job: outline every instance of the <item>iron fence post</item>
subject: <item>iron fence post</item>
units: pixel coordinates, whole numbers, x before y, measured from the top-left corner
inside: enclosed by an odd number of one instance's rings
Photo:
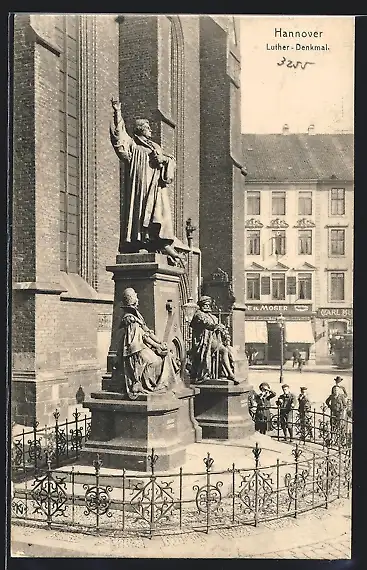
[[[313,443],[317,442],[316,441],[316,411],[314,407],[313,412]]]
[[[48,451],[46,451],[46,463],[47,469],[46,473],[47,479],[47,524],[48,528],[51,528],[52,519],[51,502],[51,480],[52,476],[51,469],[51,464],[49,456]]]
[[[340,499],[341,483],[341,469],[342,465],[341,458],[341,447],[339,443],[338,450],[338,491],[337,498]]]
[[[37,459],[37,430],[38,422],[35,418],[33,422],[33,443],[34,463],[34,474],[37,475],[38,468]]]
[[[74,466],[72,466],[71,471],[71,480],[72,500],[72,522],[74,525],[75,519],[75,473]]]
[[[76,458],[80,457],[79,456],[79,436],[78,425],[78,421],[80,414],[80,413],[76,407],[74,414],[73,413],[75,420],[75,438],[76,454]]]
[[[262,450],[261,449],[258,445],[257,441],[252,451],[255,459],[255,469],[254,473],[255,477],[255,494],[254,515],[254,526],[257,527],[258,521],[258,480],[259,462],[259,458]]]
[[[293,449],[293,454],[295,458],[295,498],[294,496],[295,502],[295,510],[294,514],[295,518],[297,518],[298,512],[298,485],[299,481],[298,466],[298,461],[302,451],[299,447],[298,443],[297,442],[294,451]]]
[[[328,444],[327,446],[326,465],[326,476],[325,495],[325,508],[328,509],[328,504],[329,484],[329,462],[330,448]]]
[[[123,468],[122,477],[123,489],[122,487],[123,496],[122,515],[122,529],[124,532],[125,528],[125,506],[126,480],[126,472],[125,468]]]
[[[55,451],[56,465],[57,469],[59,466],[59,430],[58,421],[60,414],[57,408],[53,414],[53,415],[55,419],[55,443],[56,447]]]
[[[150,539],[153,535],[155,530],[155,485],[156,478],[155,473],[155,464],[158,458],[158,457],[154,452],[154,448],[152,448],[151,456],[149,456],[150,465],[151,469],[151,474],[150,479],[152,486],[151,497],[150,508],[151,506],[150,513]]]
[[[179,521],[180,531],[182,528],[182,501],[183,481],[183,472],[182,467],[180,467],[179,474]]]
[[[210,524],[210,470],[212,463],[213,465],[213,460],[210,456],[210,455],[209,451],[205,460],[206,472],[206,488],[207,486],[206,495],[207,506],[206,513],[206,532],[208,535]]]
[[[88,415],[84,414],[84,444],[87,440],[87,416]]]
[[[95,467],[96,489],[96,530],[99,531],[99,512],[100,502],[99,498],[100,488],[100,470],[102,463],[102,462],[98,453],[97,455],[97,459],[93,461],[94,469]]]
[[[68,424],[68,420],[66,417],[65,425],[66,443],[66,455],[68,459],[69,457],[69,435]]]
[[[25,431],[23,427],[22,432],[22,456],[23,472],[25,475],[26,471],[25,452]]]

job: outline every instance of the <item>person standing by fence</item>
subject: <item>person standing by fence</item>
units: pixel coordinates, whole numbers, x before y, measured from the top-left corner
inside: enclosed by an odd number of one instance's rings
[[[332,434],[340,431],[345,428],[345,423],[347,407],[347,400],[345,396],[345,392],[337,385],[332,387],[331,393],[325,402],[330,410],[330,422],[331,430]]]
[[[300,434],[303,441],[307,438],[312,439],[312,431],[311,408],[311,403],[308,396],[307,391],[307,387],[300,387],[300,393],[298,399],[298,408],[300,423]]]
[[[283,430],[285,442],[287,439],[287,431],[289,434],[289,438],[291,442],[293,438],[293,409],[296,403],[296,399],[295,395],[290,392],[289,384],[284,384],[282,387],[283,393],[279,397],[277,401],[277,405],[279,406],[279,417],[281,429]]]
[[[276,396],[275,392],[271,390],[269,384],[265,383],[261,383],[259,387],[260,392],[256,396],[256,410],[254,415],[255,419],[255,430],[260,433],[265,435],[267,430],[271,429],[270,400]]]

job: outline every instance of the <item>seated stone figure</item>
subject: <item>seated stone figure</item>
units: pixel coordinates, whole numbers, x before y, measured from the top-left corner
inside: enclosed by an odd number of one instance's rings
[[[147,394],[153,392],[164,392],[174,389],[178,371],[177,364],[166,344],[160,341],[148,327],[138,309],[138,297],[134,289],[128,287],[123,293],[122,305],[124,312],[119,325],[116,363],[114,372],[120,376],[122,385],[122,393],[126,394],[130,399],[136,399],[139,394]]]
[[[212,299],[207,296],[203,296],[198,302],[199,308],[195,313],[190,325],[192,329],[191,365],[191,378],[200,383],[212,379],[227,379],[232,380],[235,384],[239,384],[234,375],[234,363],[232,349],[229,343],[229,333],[225,326],[219,323],[218,319],[211,311],[211,305]]]

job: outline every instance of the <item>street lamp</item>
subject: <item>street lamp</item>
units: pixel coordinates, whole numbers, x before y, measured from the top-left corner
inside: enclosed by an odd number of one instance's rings
[[[280,383],[284,382],[283,381],[283,371],[284,351],[284,325],[285,319],[284,317],[281,313],[280,315],[277,319],[280,329]]]

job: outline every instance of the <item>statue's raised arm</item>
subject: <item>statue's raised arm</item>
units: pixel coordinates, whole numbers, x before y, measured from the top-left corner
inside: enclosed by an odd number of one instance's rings
[[[121,104],[116,98],[111,98],[111,103],[113,110],[113,122],[110,126],[110,136],[112,145],[118,157],[122,160],[131,160],[131,146],[133,142],[132,138],[127,133],[124,120],[122,116],[121,108]]]

